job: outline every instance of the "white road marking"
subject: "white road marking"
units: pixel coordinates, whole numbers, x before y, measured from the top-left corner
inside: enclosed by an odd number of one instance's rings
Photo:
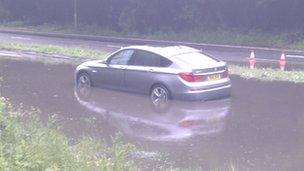
[[[14,39],[23,40],[31,40],[31,38],[27,37],[23,37],[13,36],[10,38]]]
[[[291,58],[295,58],[304,59],[304,56],[298,55],[286,55],[286,57]]]

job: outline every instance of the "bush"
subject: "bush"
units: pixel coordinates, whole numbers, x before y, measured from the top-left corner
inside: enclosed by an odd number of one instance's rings
[[[120,139],[120,135],[116,135],[113,139],[113,145],[108,146],[90,138],[84,138],[75,144],[71,145],[67,137],[63,135],[55,125],[54,119],[50,119],[47,125],[42,125],[37,116],[37,112],[33,110],[28,112],[20,110],[13,110],[10,104],[2,97],[0,100],[0,170],[134,170],[135,168],[133,161],[130,157],[131,152],[135,149],[131,144],[123,144]]]

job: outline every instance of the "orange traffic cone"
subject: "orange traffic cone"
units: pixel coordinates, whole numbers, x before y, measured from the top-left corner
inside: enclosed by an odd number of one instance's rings
[[[280,58],[279,63],[280,70],[284,71],[286,66],[286,62],[287,64],[286,59],[286,58],[284,50],[282,50],[282,53]]]
[[[256,62],[254,50],[251,50],[250,56],[249,59],[249,63],[250,69],[254,69]]]

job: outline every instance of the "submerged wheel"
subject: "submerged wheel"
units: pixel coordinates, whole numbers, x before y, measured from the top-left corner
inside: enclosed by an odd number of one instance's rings
[[[79,74],[77,78],[77,89],[80,94],[84,96],[88,96],[90,93],[91,92],[92,82],[90,77],[87,73],[83,72]]]
[[[165,86],[161,85],[155,85],[151,90],[150,95],[150,99],[154,107],[159,109],[166,108],[168,106],[170,94],[168,90]]]

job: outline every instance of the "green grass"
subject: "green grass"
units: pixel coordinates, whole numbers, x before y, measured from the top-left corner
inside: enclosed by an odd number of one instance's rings
[[[267,68],[253,69],[249,69],[248,67],[242,66],[233,65],[229,65],[229,68],[230,74],[238,75],[246,79],[256,79],[264,81],[287,81],[297,83],[304,83],[304,71],[283,71],[276,69]]]
[[[48,45],[28,44],[23,43],[7,42],[0,42],[0,49],[10,50],[27,51],[31,51],[35,52],[44,53],[52,55],[59,55],[75,57],[86,58],[102,59],[105,58],[108,53],[108,52],[94,50],[85,48],[71,47],[65,47],[53,45]]]
[[[0,170],[106,170],[110,171],[119,170],[137,170],[133,161],[130,157],[131,153],[134,149],[134,146],[122,143],[119,135],[113,138],[113,145],[108,146],[91,138],[84,138],[77,143],[73,144],[70,144],[69,139],[60,132],[53,119],[46,125],[41,124],[37,116],[37,112],[33,111],[26,112],[21,109],[13,110],[10,104],[5,99],[0,98],[0,150]]]

